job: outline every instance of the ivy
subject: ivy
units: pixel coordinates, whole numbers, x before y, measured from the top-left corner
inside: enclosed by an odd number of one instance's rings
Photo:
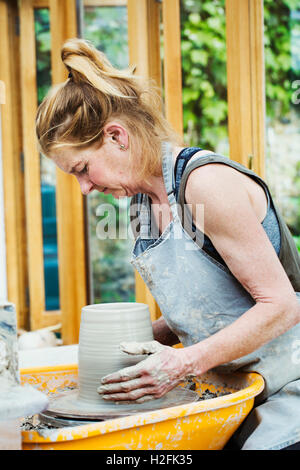
[[[227,104],[226,34],[225,0],[181,0],[181,22],[183,85],[184,125],[186,139],[192,145],[200,144],[204,147],[215,149],[218,136],[227,136]],[[291,50],[291,31],[300,34],[299,25],[293,17],[292,12],[299,9],[299,0],[284,0],[278,3],[271,0],[264,0],[265,35],[264,33],[266,77],[266,98],[267,116],[271,119],[282,118],[290,109],[294,91],[291,84],[297,77],[297,71],[293,69]]]
[[[227,123],[226,52],[225,29],[225,9],[223,0],[203,1],[186,0],[181,2],[181,24],[183,83],[183,111],[185,135],[187,141],[192,145],[200,145],[207,148],[215,148],[216,139],[226,137]]]
[[[216,151],[228,152],[228,126],[226,48],[226,23],[225,0],[181,0],[181,42],[183,85],[183,110],[185,139],[187,143]],[[289,123],[291,110],[299,115],[300,106],[295,104],[299,95],[297,91],[296,82],[299,78],[300,66],[300,7],[299,0],[282,0],[278,2],[271,0],[264,0],[264,38],[266,113],[269,126],[275,128],[276,123]],[[291,180],[287,180],[285,184],[291,186],[293,190],[289,197],[289,209],[296,215],[288,220],[291,231],[296,235],[300,235],[300,174],[298,170]],[[299,249],[299,236],[295,238]]]

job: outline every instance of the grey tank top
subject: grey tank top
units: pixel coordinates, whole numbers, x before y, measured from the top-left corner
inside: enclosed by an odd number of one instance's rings
[[[222,163],[232,167],[254,179],[264,190],[268,199],[268,208],[267,213],[262,225],[275,250],[284,269],[295,291],[300,293],[300,257],[294,240],[281,214],[273,200],[265,181],[252,171],[240,164],[221,155],[213,154],[209,154],[198,158],[190,163],[180,175],[178,198],[178,203],[184,211],[185,198],[184,200],[185,189],[188,177],[191,171],[199,166],[212,163]],[[130,206],[130,217],[132,232],[135,238],[140,237],[141,241],[149,243],[149,233],[145,238],[145,234],[141,233],[139,219],[141,215],[141,207],[147,211],[147,205],[144,207],[142,203],[143,199],[148,197],[147,195],[140,193],[133,196]],[[192,220],[191,215],[187,209],[187,217],[190,216],[190,220],[186,231],[194,240],[196,244],[195,234],[190,231]],[[208,254],[219,256],[213,246],[210,246],[211,252]],[[210,240],[206,242],[209,250]],[[174,193],[175,191],[175,173],[174,175]],[[222,265],[226,266],[222,259]],[[157,241],[153,239],[153,244]],[[201,150],[198,147],[197,151]]]
[[[267,198],[267,212],[262,224],[262,225],[277,255],[279,256],[281,244],[280,230],[278,220],[274,208],[273,203],[265,186],[262,186]],[[177,158],[175,168],[175,195],[177,202],[178,200],[181,178],[189,161],[195,153],[199,152],[202,148],[193,147],[182,149]],[[203,250],[207,252],[215,259],[223,265],[226,266],[224,261],[217,251],[209,238],[198,230],[192,222],[192,231],[195,235],[195,241],[201,240]],[[202,156],[201,154],[193,160],[193,164],[197,161],[201,162]],[[255,180],[258,184],[259,184],[259,181]]]

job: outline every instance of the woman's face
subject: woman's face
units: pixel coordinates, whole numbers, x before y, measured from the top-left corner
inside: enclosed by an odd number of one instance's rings
[[[128,134],[123,127],[118,125],[104,130],[104,139],[101,146],[96,144],[84,149],[66,147],[58,149],[51,157],[58,167],[67,173],[75,175],[80,185],[82,193],[86,195],[95,190],[112,195],[117,198],[125,196],[132,196],[138,192],[139,184],[132,164],[129,157],[129,150],[124,150],[120,148],[121,143],[127,149],[129,144]]]

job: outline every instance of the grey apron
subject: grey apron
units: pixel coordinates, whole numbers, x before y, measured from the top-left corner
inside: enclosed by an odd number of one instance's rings
[[[158,239],[151,239],[150,220],[150,203],[147,195],[139,195],[138,206],[140,233],[136,241],[131,262],[140,274],[156,300],[168,326],[178,337],[185,347],[199,342],[212,335],[232,323],[256,303],[253,299],[227,268],[210,256],[197,245],[182,227],[174,194],[174,173],[171,149],[169,144],[163,144],[162,166],[163,176],[173,219]],[[241,449],[280,449],[300,441],[300,323],[287,332],[250,354],[239,359],[215,368],[216,372],[252,371],[260,373],[265,378],[265,388],[256,401],[256,406],[242,425],[236,436]],[[300,303],[300,293],[296,294]]]

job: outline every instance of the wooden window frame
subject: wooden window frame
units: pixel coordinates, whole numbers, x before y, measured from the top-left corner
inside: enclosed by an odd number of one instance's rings
[[[81,313],[81,309],[87,302],[87,270],[85,230],[84,198],[81,193],[80,186],[74,177],[66,174],[57,168],[57,191],[56,200],[57,204],[59,271],[60,302],[63,313],[62,318],[62,332],[64,343],[68,344],[78,341]],[[66,39],[77,36],[76,0],[50,0],[49,4],[50,12],[51,42],[51,54],[52,84],[60,83],[67,79],[67,72],[61,61],[60,53],[62,44]]]
[[[226,0],[226,25],[227,59],[228,105],[228,127],[231,159],[235,160],[252,169],[259,175],[264,178],[265,174],[265,77],[263,23],[263,0]]]
[[[21,0],[20,5],[20,65],[22,112],[23,148],[24,160],[25,194],[26,227],[27,235],[27,248],[29,287],[30,310],[30,327],[34,330],[60,322],[60,312],[52,312],[48,315],[45,311],[44,259],[43,253],[41,189],[40,168],[40,159],[35,136],[35,119],[37,108],[36,60],[35,47],[34,9],[31,0]]]
[[[56,195],[59,273],[60,311],[45,311],[44,261],[43,256],[42,221],[40,167],[40,156],[37,148],[35,134],[35,119],[37,107],[37,96],[34,15],[35,2],[30,0],[20,0],[20,30],[22,117],[25,187],[28,266],[30,305],[30,325],[33,330],[41,328],[61,322],[62,339],[64,344],[70,344],[78,342],[81,308],[87,303],[86,290],[86,266],[83,198],[78,184],[72,176],[64,174],[61,170],[57,169]],[[58,55],[62,44],[67,37],[76,35],[76,14],[75,1],[49,1],[51,30],[52,72],[53,84],[66,79],[66,73]]]
[[[34,25],[33,8],[50,8],[52,44],[51,53],[53,84],[65,80],[66,73],[59,57],[61,45],[66,38],[76,36],[76,0],[0,0],[0,39],[3,46],[0,52],[0,77],[7,89],[7,102],[2,107],[2,134],[5,212],[8,298],[17,305],[19,328],[28,326],[28,308],[26,289],[28,272],[31,330],[61,321],[64,344],[77,343],[81,308],[87,301],[84,216],[84,200],[74,178],[57,170],[57,209],[60,293],[61,311],[54,314],[45,311],[43,244],[42,235],[41,206],[39,157],[33,133],[36,108],[33,104],[36,100],[36,74]],[[226,25],[228,92],[228,127],[231,158],[242,163],[264,178],[265,140],[265,100],[263,26],[263,0],[226,0]],[[183,133],[181,58],[180,49],[180,0],[162,0],[162,5],[156,0],[84,0],[84,6],[118,6],[128,4],[128,28],[130,63],[136,65],[138,73],[153,78],[160,88],[164,81],[165,93],[165,112],[167,118],[179,134]],[[153,321],[160,316],[160,310],[140,276],[136,273],[136,300],[149,305]],[[164,63],[162,68],[160,53],[160,14],[163,22]],[[18,12],[18,3],[20,16],[20,37],[16,34],[14,20]],[[24,155],[24,174],[20,162],[22,146]],[[25,207],[26,211],[26,232],[25,227]],[[10,59],[17,56],[15,61]]]
[[[29,328],[29,323],[27,280],[27,261],[24,192],[24,176],[22,166],[22,142],[21,127],[20,84],[19,39],[15,21],[18,15],[18,7],[17,0],[6,1],[0,0],[0,79],[4,83],[6,95],[5,102],[1,105],[2,147],[3,181],[5,228],[7,288],[8,299],[14,303],[17,311],[18,328]]]

